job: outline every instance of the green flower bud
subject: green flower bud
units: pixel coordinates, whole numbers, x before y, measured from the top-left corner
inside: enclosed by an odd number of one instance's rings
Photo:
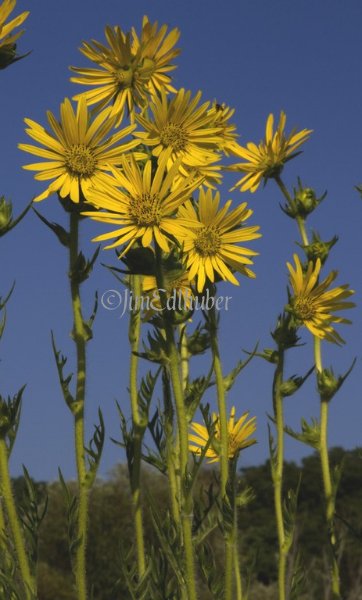
[[[334,375],[332,369],[323,369],[323,372],[318,372],[317,376],[317,380],[318,390],[320,394],[322,401],[326,401],[329,402],[333,397],[339,388],[339,384],[338,380]]]
[[[276,328],[271,333],[274,340],[279,346],[285,349],[289,348],[294,347],[298,344],[299,338],[297,334],[297,327],[293,321],[291,314],[287,314],[283,313],[285,314],[279,316]]]
[[[312,242],[307,246],[302,246],[306,254],[308,261],[313,261],[315,264],[318,258],[321,260],[322,265],[325,263],[329,255],[331,248],[335,245],[338,240],[338,236],[334,236],[331,240],[327,242],[323,242],[319,236],[319,234],[313,231],[312,238]]]
[[[338,391],[352,371],[356,363],[356,359],[354,359],[349,369],[344,374],[337,377],[335,376],[332,368],[330,369],[325,368],[322,372],[318,372],[317,377],[317,384],[319,393],[322,401],[329,402]]]
[[[283,382],[280,387],[280,392],[283,397],[290,396],[292,395],[299,389],[300,385],[299,381],[295,379],[291,378],[290,379]]]
[[[294,196],[289,203],[284,206],[281,206],[282,210],[289,216],[295,219],[300,218],[305,219],[310,213],[314,211],[326,196],[326,191],[319,199],[312,188],[303,187],[301,180],[298,177],[298,187],[294,189]]]
[[[4,69],[9,66],[14,62],[16,61],[16,44],[12,44],[10,45],[6,45],[1,47],[0,50],[0,69]]]
[[[312,188],[302,188],[301,190],[297,191],[295,195],[295,199],[296,203],[300,210],[300,216],[302,212],[306,215],[310,213],[317,207],[319,203],[315,193]]]
[[[3,195],[0,199],[0,235],[5,234],[12,220],[12,206],[11,201],[7,202]]]
[[[267,348],[261,353],[256,353],[256,355],[273,364],[277,364],[278,362],[278,352],[274,349],[275,350]]]

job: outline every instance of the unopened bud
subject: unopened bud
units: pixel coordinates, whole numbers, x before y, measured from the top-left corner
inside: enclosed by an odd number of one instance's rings
[[[7,230],[9,225],[10,225],[12,218],[12,206],[11,201],[7,202],[4,196],[0,197],[0,235],[5,233]]]
[[[322,369],[324,371],[318,372],[317,378],[318,390],[320,394],[322,401],[329,402],[333,397],[338,390],[340,386],[340,382],[334,375],[333,371],[330,369]]]

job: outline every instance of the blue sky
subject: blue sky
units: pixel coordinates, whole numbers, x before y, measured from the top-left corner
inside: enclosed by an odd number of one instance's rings
[[[300,175],[304,183],[321,193],[327,188],[328,197],[311,218],[311,225],[325,240],[339,234],[340,241],[331,254],[328,269],[339,269],[338,283],[349,282],[356,293],[357,308],[352,311],[353,327],[344,326],[341,332],[347,343],[343,348],[323,346],[324,364],[344,373],[356,355],[358,364],[331,406],[330,444],[353,448],[361,443],[361,267],[362,202],[353,186],[362,182],[362,134],[361,35],[362,6],[360,0],[318,2],[281,0],[169,1],[63,0],[20,0],[17,11],[31,10],[19,51],[33,50],[29,57],[1,73],[0,116],[1,144],[0,191],[13,201],[16,215],[43,187],[21,168],[30,158],[17,149],[17,143],[27,141],[22,118],[27,116],[45,125],[45,110],[58,112],[60,101],[81,89],[69,81],[69,65],[88,65],[78,49],[82,41],[93,38],[104,41],[103,26],[119,24],[126,31],[133,25],[139,30],[143,15],[181,29],[181,53],[174,76],[174,86],[203,92],[203,99],[224,102],[236,109],[235,119],[241,143],[262,138],[268,113],[287,111],[287,127],[310,128],[315,130],[302,155],[288,165],[283,176],[290,187]],[[15,278],[16,287],[8,309],[8,324],[0,348],[1,394],[8,395],[26,383],[22,420],[11,463],[13,475],[19,474],[23,462],[35,478],[55,479],[59,465],[67,477],[74,477],[72,418],[62,399],[50,346],[50,329],[54,330],[58,345],[68,355],[72,366],[71,319],[66,275],[67,253],[35,216],[31,214],[10,234],[1,240],[2,259],[0,293],[3,297]],[[273,181],[253,195],[227,191],[236,178],[229,174],[222,189],[224,199],[233,198],[233,202],[248,201],[254,212],[252,222],[261,226],[263,237],[252,244],[260,253],[255,262],[256,281],[243,279],[239,288],[223,284],[219,293],[232,296],[229,312],[223,312],[221,342],[225,372],[232,368],[244,349],[251,349],[258,340],[261,348],[272,345],[269,333],[286,300],[286,261],[291,259],[298,236],[296,225],[279,210],[280,194]],[[100,474],[105,474],[123,455],[108,439],[119,436],[115,399],[127,408],[127,322],[116,313],[100,308],[89,348],[89,380],[86,415],[89,433],[100,404],[106,418],[107,440]],[[255,359],[230,393],[228,402],[241,412],[248,410],[258,418],[258,444],[243,454],[244,464],[256,464],[268,458],[266,413],[271,411],[272,366]],[[313,380],[296,395],[286,401],[287,422],[296,428],[301,417],[318,416],[319,406]],[[114,278],[98,264],[91,279],[83,286],[85,310],[90,312],[95,289],[101,294],[116,284]],[[288,355],[287,373],[303,373],[313,362],[310,336],[302,335],[306,345]],[[48,219],[67,224],[55,195],[37,206]],[[82,246],[89,253],[94,249],[90,239],[100,231],[97,223],[85,223],[82,232]],[[289,439],[286,448],[288,458],[298,460],[308,449]],[[114,262],[114,254],[103,252],[101,262]],[[198,361],[195,373],[207,362]]]

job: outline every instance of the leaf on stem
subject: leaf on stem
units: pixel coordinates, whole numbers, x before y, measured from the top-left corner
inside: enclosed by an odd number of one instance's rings
[[[64,376],[64,368],[67,362],[67,357],[57,350],[53,331],[51,331],[52,346],[58,374],[60,384],[65,402],[73,414],[77,413],[76,412],[77,408],[74,396],[70,393],[69,385],[73,376],[72,372],[68,376]]]
[[[251,352],[246,360],[240,360],[234,368],[228,375],[224,376],[224,388],[227,393],[233,386],[238,376],[241,372],[250,362],[256,354],[257,348],[257,344],[252,352]]]
[[[104,421],[101,409],[98,409],[99,424],[94,426],[95,427],[93,436],[88,447],[85,447],[85,451],[87,456],[88,465],[86,477],[86,483],[89,490],[92,487],[98,470],[102,454],[104,444],[105,436],[105,430]]]

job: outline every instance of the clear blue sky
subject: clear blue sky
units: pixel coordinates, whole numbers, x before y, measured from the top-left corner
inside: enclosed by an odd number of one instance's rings
[[[299,174],[305,183],[322,193],[327,188],[328,197],[310,221],[325,240],[338,233],[340,240],[330,256],[330,267],[340,270],[339,283],[349,282],[356,291],[357,308],[350,312],[354,327],[344,326],[341,332],[347,343],[344,348],[324,347],[325,366],[333,364],[336,372],[343,372],[357,355],[357,365],[331,408],[330,444],[351,448],[361,444],[361,347],[362,331],[361,304],[362,202],[353,186],[362,182],[362,130],[361,39],[362,5],[360,0],[318,2],[281,0],[177,1],[164,0],[123,2],[119,0],[20,0],[17,11],[30,10],[25,33],[19,44],[20,52],[33,51],[29,57],[1,73],[0,114],[1,147],[0,192],[13,200],[16,214],[44,187],[20,167],[30,158],[17,149],[17,142],[27,142],[22,118],[30,117],[45,125],[45,110],[57,113],[61,100],[79,91],[79,87],[69,82],[69,65],[88,65],[78,50],[82,40],[102,39],[105,24],[139,28],[143,15],[181,29],[181,54],[174,77],[175,86],[203,92],[203,98],[224,102],[236,108],[235,120],[242,142],[262,139],[267,114],[285,109],[288,119],[287,127],[311,128],[315,131],[302,156],[288,165],[283,176],[290,186]],[[0,393],[14,393],[23,383],[27,383],[21,424],[11,463],[13,475],[19,474],[23,462],[35,478],[56,479],[58,465],[68,478],[75,475],[71,416],[62,398],[50,346],[50,329],[55,331],[58,346],[69,355],[73,351],[69,335],[71,323],[66,272],[66,252],[32,213],[18,228],[1,241],[0,293],[3,297],[15,278],[17,285],[9,306],[7,330],[0,346]],[[261,252],[255,263],[256,281],[243,279],[239,288],[223,285],[220,292],[233,296],[229,312],[222,315],[222,346],[225,370],[231,369],[244,349],[251,349],[258,340],[261,347],[271,346],[269,333],[286,300],[286,260],[290,260],[298,237],[296,227],[279,209],[280,195],[273,182],[253,195],[227,192],[235,177],[229,174],[223,189],[223,199],[233,198],[235,203],[247,200],[254,211],[253,222],[260,225],[264,237],[252,244]],[[128,356],[125,321],[100,307],[89,352],[89,382],[86,413],[89,432],[100,404],[106,418],[107,440],[100,474],[104,474],[123,456],[108,438],[120,436],[114,399],[127,406]],[[272,367],[255,359],[229,395],[229,405],[235,404],[239,411],[249,410],[258,417],[258,444],[243,454],[244,464],[255,464],[268,458],[266,413],[271,411]],[[287,423],[296,427],[301,417],[318,416],[319,407],[313,381],[286,402]],[[90,311],[94,289],[102,293],[116,284],[111,275],[99,265],[82,291],[86,307]],[[289,374],[299,373],[313,364],[311,341],[306,334],[307,347],[291,352],[286,366]],[[55,196],[37,206],[49,220],[67,222]],[[100,231],[97,223],[84,225],[82,245],[89,252],[93,249],[90,238]],[[287,458],[298,460],[308,449],[291,440],[287,444]],[[104,252],[101,261],[113,262],[113,254]]]

